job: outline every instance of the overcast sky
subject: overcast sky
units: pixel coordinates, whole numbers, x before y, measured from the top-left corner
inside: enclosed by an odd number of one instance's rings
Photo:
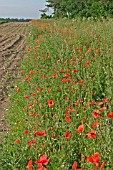
[[[46,4],[46,0],[0,0],[0,18],[9,18],[7,17],[12,18],[25,18],[38,19],[40,18],[40,14],[42,14],[38,11],[41,9],[44,9]],[[51,14],[51,10],[50,12],[47,14]]]

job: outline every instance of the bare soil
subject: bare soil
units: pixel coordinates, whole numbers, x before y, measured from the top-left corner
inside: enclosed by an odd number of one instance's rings
[[[20,78],[20,68],[22,63],[22,59],[26,51],[26,44],[25,46],[26,37],[28,36],[29,32],[29,23],[17,22],[13,23],[5,23],[0,25],[0,143],[2,143],[4,135],[9,131],[8,125],[6,123],[5,119],[8,113],[8,109],[10,104],[10,91],[14,91],[9,89],[13,89],[15,85],[16,80]]]

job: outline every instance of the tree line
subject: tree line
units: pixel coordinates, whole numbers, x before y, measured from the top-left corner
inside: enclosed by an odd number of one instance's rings
[[[32,19],[26,19],[22,18],[18,19],[20,18],[0,18],[0,21],[2,21],[6,22],[4,21],[9,22],[28,22]]]
[[[78,16],[81,17],[87,17],[85,18],[92,17],[105,17],[103,18],[109,17],[113,18],[113,0],[46,0],[47,4],[45,9],[43,10],[39,10],[42,12],[41,17],[44,18],[52,18],[50,17],[57,18],[65,18],[63,17],[70,18],[74,18]],[[51,8],[53,9],[53,15],[48,16],[46,13],[50,7]]]

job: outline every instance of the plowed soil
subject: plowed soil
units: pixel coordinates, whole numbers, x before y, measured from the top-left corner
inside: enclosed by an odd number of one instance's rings
[[[22,62],[22,59],[26,51],[26,47],[25,42],[29,32],[29,23],[17,22],[13,23],[9,23],[1,24],[0,27],[0,144],[2,141],[3,137],[9,130],[8,126],[6,125],[5,118],[8,113],[8,110],[10,102],[10,97],[9,89],[14,88],[15,81],[20,78],[20,74],[19,70]]]

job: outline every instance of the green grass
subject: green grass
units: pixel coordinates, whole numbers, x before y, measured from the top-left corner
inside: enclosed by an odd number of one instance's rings
[[[7,20],[0,20],[0,24],[6,23],[10,21]]]
[[[100,169],[102,162],[106,161],[105,170],[112,170],[113,164],[112,160],[113,122],[113,45],[113,20],[94,21],[66,20],[61,20],[57,21],[51,20],[50,22],[36,21],[32,21],[33,24],[28,43],[28,53],[24,56],[21,74],[22,74],[21,81],[17,83],[18,85],[11,97],[11,102],[10,113],[7,119],[11,129],[9,133],[6,137],[3,144],[2,169],[7,170],[23,170],[28,169],[39,170],[40,165],[49,170],[61,170],[78,169],[73,166],[77,163],[79,168],[86,170],[92,169],[96,166]],[[40,161],[40,157],[45,154],[51,159],[42,158],[45,163]],[[85,125],[80,129],[80,125]],[[89,158],[92,163],[89,163]],[[100,154],[94,154],[98,152]],[[91,135],[92,130],[94,130]]]

